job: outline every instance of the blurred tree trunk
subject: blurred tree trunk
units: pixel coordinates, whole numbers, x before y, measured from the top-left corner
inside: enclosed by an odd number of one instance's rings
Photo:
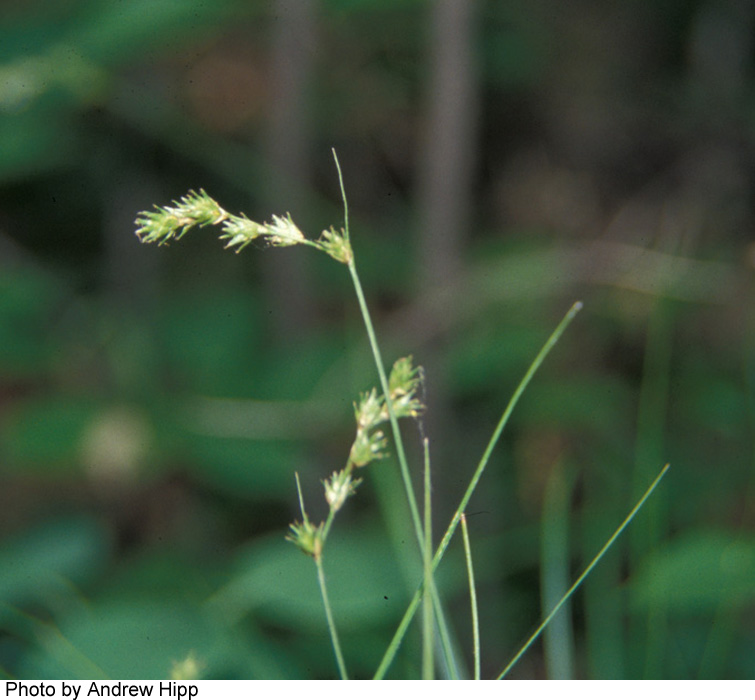
[[[426,95],[424,136],[419,157],[419,259],[421,263],[420,283],[424,294],[454,282],[462,268],[462,254],[471,224],[471,188],[475,163],[479,91],[474,53],[475,17],[478,3],[473,0],[439,0],[431,5],[431,29],[428,48],[429,66],[428,91]],[[424,352],[422,360],[428,372],[428,401],[427,428],[429,436],[447,434],[450,420],[445,374],[438,358],[431,352]],[[427,317],[424,322],[434,326],[438,321]],[[444,445],[443,453],[452,460],[454,456],[445,452],[450,445]],[[448,314],[455,313],[454,309],[445,309]]]
[[[270,81],[272,88],[265,148],[269,172],[265,199],[271,210],[266,215],[291,213],[293,219],[309,236],[313,235],[301,218],[306,214],[311,172],[310,93],[315,53],[317,0],[275,0],[272,8],[274,32],[272,47]],[[294,339],[310,328],[314,317],[313,297],[309,289],[308,270],[309,250],[296,248],[283,251],[283,255],[265,256],[263,262],[268,296],[273,314],[273,330],[280,339]]]
[[[475,161],[478,107],[478,86],[473,48],[475,32],[474,19],[477,3],[473,0],[439,0],[432,4],[431,30],[429,52],[431,74],[426,98],[425,139],[421,146],[419,173],[420,238],[423,284],[433,286],[441,284],[457,275],[460,269],[462,251],[470,224],[471,186]]]

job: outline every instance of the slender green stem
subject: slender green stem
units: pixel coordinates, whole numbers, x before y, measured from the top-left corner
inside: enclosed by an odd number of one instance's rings
[[[389,399],[390,393],[388,378],[385,371],[385,366],[379,346],[369,310],[352,253],[352,257],[348,262],[348,267],[363,319],[379,377],[382,391],[386,399],[386,405],[395,445],[396,452],[417,539],[422,550],[424,544],[421,520],[415,494],[412,485],[400,430],[392,403]],[[341,167],[334,149],[333,151],[340,185],[344,208],[344,239],[350,243],[350,237],[347,200]]]
[[[386,405],[394,440],[397,457],[416,536],[421,550],[424,545],[422,530],[422,524],[409,470],[399,426],[391,401],[389,400],[390,392],[387,375],[369,311],[353,258],[348,265],[355,291],[363,318],[379,377],[382,391],[386,397]]]
[[[306,516],[304,504],[303,497],[299,475],[297,470],[295,473],[295,478],[297,489],[298,498],[300,507],[300,511],[304,519]]]
[[[387,408],[402,480],[420,552],[424,558],[424,540],[423,529],[416,498],[412,484],[400,429],[390,397],[390,390],[384,364],[369,310],[358,273],[352,251],[351,256],[347,263],[378,373]],[[430,591],[441,637],[446,663],[452,678],[457,676],[455,661],[451,650],[450,637],[445,617],[436,589],[432,587]],[[350,239],[347,198],[341,168],[334,149],[333,154],[338,174],[344,208],[344,239],[349,243]]]
[[[563,333],[584,305],[579,301],[574,303],[557,327],[545,343],[515,390],[488,444],[473,476],[440,545],[439,550],[444,552],[457,527],[461,514],[466,508],[474,492],[485,469],[492,453],[516,405],[533,377],[538,370],[544,360],[559,340]]]
[[[505,668],[498,677],[499,680],[505,677],[511,669],[537,639],[545,628],[569,599],[621,534],[635,516],[658,485],[671,465],[667,464],[660,472],[631,511],[584,571],[559,601]]]
[[[323,526],[321,538],[324,545],[326,541],[333,523],[335,517],[336,511],[331,508],[328,513],[326,520]]]
[[[324,543],[325,537],[321,535],[320,544],[320,548],[314,548],[313,558],[315,562],[318,574],[318,580],[326,616],[327,623],[340,675],[345,681],[348,677],[332,612],[328,596],[323,564],[321,547]],[[300,507],[301,512],[304,523],[309,523],[305,508],[298,471],[295,476]],[[328,524],[332,523],[332,518],[334,511],[331,510],[328,520]]]
[[[341,679],[348,680],[348,675],[345,664],[328,596],[323,565],[321,556],[316,556],[315,561],[318,573],[318,581],[325,610],[330,635]]]
[[[344,208],[344,237],[348,244],[350,243],[349,220],[348,204],[345,192],[345,187],[342,172],[335,148],[332,148],[332,153],[336,167],[339,180],[339,184]]]
[[[386,399],[386,403],[402,480],[415,532],[421,555],[424,557],[424,536],[418,507],[412,483],[399,426],[391,401]],[[383,392],[386,397],[390,396],[388,381],[384,368],[383,361],[357,271],[352,258],[349,263],[349,267],[373,353]],[[444,613],[436,590],[433,586],[430,591],[437,619],[443,649],[450,675],[453,680],[457,677],[456,665],[451,648],[450,637]]]
[[[466,491],[433,558],[433,571],[436,570],[458,525],[461,515],[466,508],[495,447],[520,397],[546,357],[558,341],[563,333],[582,307],[582,302],[575,302],[545,343],[514,392],[488,444]],[[420,601],[424,584],[421,584],[415,593],[383,658],[375,674],[374,679],[382,679],[396,654]]]
[[[463,512],[460,519],[461,524],[467,570],[469,583],[473,636],[474,670],[474,680],[481,680],[479,621],[474,574],[466,516]]]
[[[424,579],[428,582],[429,590],[434,586],[432,568],[432,536],[431,481],[429,451],[429,441],[425,438],[423,442],[424,452],[424,528],[425,544],[423,558]],[[434,676],[434,624],[432,598],[430,591],[426,589],[423,596],[423,639],[422,672],[423,680],[432,680]]]
[[[347,264],[367,333],[374,360],[378,373],[382,390],[385,397],[391,428],[393,433],[397,457],[400,467],[417,539],[422,550],[423,544],[423,538],[421,521],[414,491],[412,486],[400,431],[392,403],[389,399],[390,395],[389,385],[384,364],[369,310],[354,260],[353,252]],[[344,239],[350,244],[350,232],[347,200],[341,167],[334,148],[332,151],[338,175],[344,209]]]

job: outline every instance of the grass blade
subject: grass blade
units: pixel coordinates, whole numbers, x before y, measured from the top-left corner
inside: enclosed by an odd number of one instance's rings
[[[546,627],[594,568],[639,511],[665,475],[671,465],[667,464],[661,471],[632,510],[579,577],[561,599],[504,669],[498,677],[499,680],[505,677],[511,669],[537,639]]]
[[[584,305],[580,301],[574,303],[542,348],[518,385],[504,411],[462,499],[433,558],[433,572],[436,570],[459,523],[461,515],[466,508],[496,445],[516,406],[524,391],[546,357],[556,344],[568,326]],[[419,604],[424,586],[424,582],[418,587],[376,672],[374,679],[382,679],[394,658]]]
[[[479,622],[475,583],[471,552],[466,516],[463,512],[460,520],[461,524],[467,569],[469,583],[473,636],[474,672],[474,679],[479,681],[481,676]]]
[[[432,568],[432,534],[431,487],[429,449],[429,444],[426,437],[423,442],[424,455],[424,526],[425,546],[423,554],[423,560],[424,578],[428,585],[423,596],[423,633],[422,674],[423,680],[432,680],[434,676],[434,623],[432,597],[430,592],[434,587]]]

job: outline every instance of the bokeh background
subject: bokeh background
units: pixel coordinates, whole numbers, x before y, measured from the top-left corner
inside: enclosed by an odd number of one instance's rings
[[[496,676],[545,613],[590,560],[666,462],[673,465],[657,493],[561,616],[511,673],[516,678],[752,678],[755,674],[755,387],[752,188],[755,171],[754,3],[748,0],[436,0],[29,0],[0,6],[0,675],[10,678],[162,678],[174,673],[212,678],[331,678],[337,675],[311,561],[283,539],[289,522],[299,516],[294,475],[298,471],[309,513],[315,521],[326,514],[320,481],[343,464],[353,436],[353,399],[378,382],[346,269],[307,249],[224,251],[211,230],[197,231],[167,248],[141,246],[134,235],[136,213],[203,187],[227,208],[259,220],[287,211],[310,237],[344,220],[331,148],[343,166],[356,256],[387,361],[409,353],[426,369],[427,415],[404,434],[418,479],[420,428],[431,438],[436,533],[443,531],[514,388],[550,332],[576,299],[586,305],[526,392],[470,506],[469,522],[480,599],[483,675]],[[360,490],[337,520],[325,561],[348,664],[356,677],[371,677],[418,580],[417,553],[393,459],[369,466]],[[470,672],[472,640],[461,544],[455,541],[439,573],[464,672]],[[391,670],[393,678],[419,676],[418,634],[414,629]]]

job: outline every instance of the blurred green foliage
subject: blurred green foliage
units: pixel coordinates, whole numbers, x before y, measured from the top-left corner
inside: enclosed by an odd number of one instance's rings
[[[565,580],[576,577],[665,461],[673,464],[662,490],[573,604],[575,653],[575,676],[752,678],[755,673],[755,492],[753,480],[755,417],[752,270],[753,55],[737,31],[754,23],[732,4],[697,1],[604,3],[480,2],[477,8],[481,112],[477,179],[462,278],[444,297],[416,287],[424,256],[416,241],[414,152],[421,132],[430,3],[326,0],[319,4],[317,63],[310,89],[312,176],[297,223],[312,236],[342,218],[329,148],[337,146],[353,207],[354,246],[387,355],[433,356],[427,377],[438,529],[445,526],[510,393],[563,311],[579,297],[587,306],[527,392],[477,494],[469,521],[482,611],[483,675],[497,674],[540,618],[538,533],[545,488],[558,465],[572,474]],[[278,6],[267,2],[39,0],[0,9],[0,676],[11,678],[161,678],[192,653],[207,678],[327,678],[336,675],[311,562],[283,539],[297,513],[294,471],[300,472],[312,519],[323,516],[320,481],[342,465],[352,436],[352,401],[376,381],[344,271],[329,260],[313,260],[302,275],[315,312],[301,328],[286,329],[280,313],[293,278],[272,280],[269,266],[294,260],[295,252],[248,250],[236,258],[202,231],[169,248],[141,250],[132,230],[136,212],[204,186],[228,207],[267,217],[269,165],[264,142],[273,92],[269,64]],[[371,676],[419,577],[412,538],[389,460],[370,473],[335,535],[326,567],[348,662],[358,678]],[[439,572],[461,649],[470,654],[471,636],[459,559]],[[410,638],[391,672],[396,678],[419,675],[416,639]],[[544,675],[543,650],[537,647],[514,670],[518,678]]]

